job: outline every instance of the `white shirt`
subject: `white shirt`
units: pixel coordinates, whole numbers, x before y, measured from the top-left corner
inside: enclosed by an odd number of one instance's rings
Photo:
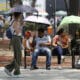
[[[26,43],[27,49],[31,49],[31,45],[30,44],[32,41],[32,37],[30,37],[30,38],[26,40]]]

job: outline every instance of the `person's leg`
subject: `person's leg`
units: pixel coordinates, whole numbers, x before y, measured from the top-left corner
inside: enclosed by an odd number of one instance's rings
[[[48,48],[43,48],[42,50],[46,55],[46,69],[50,69],[51,61],[51,50]]]
[[[11,63],[5,66],[5,68],[9,70],[9,72],[13,72],[11,71],[13,70],[15,65],[14,66],[14,61],[11,62]]]
[[[7,74],[11,76],[11,72],[12,72],[15,66],[15,51],[14,46],[15,42],[15,38],[13,37],[12,41],[12,45],[14,53],[14,57],[13,60],[10,64],[6,65],[4,70]]]
[[[14,55],[14,59],[15,63],[14,63],[15,65],[14,70],[15,68],[14,72],[14,75],[16,75],[20,74],[20,70],[21,60],[22,55],[21,46],[21,38],[18,36],[14,36],[13,45]]]
[[[11,72],[13,71],[15,64],[14,66],[14,61],[11,62],[11,63],[5,66],[4,70],[7,75],[12,76],[12,73]]]
[[[61,58],[63,55],[63,51],[61,47],[62,46],[59,46],[55,47],[55,48],[57,52],[58,57],[57,55],[58,59],[58,67],[61,68],[61,60],[62,62]]]
[[[33,53],[32,54],[32,60],[31,67],[36,67],[36,64],[39,53],[40,50],[39,49],[35,49]]]

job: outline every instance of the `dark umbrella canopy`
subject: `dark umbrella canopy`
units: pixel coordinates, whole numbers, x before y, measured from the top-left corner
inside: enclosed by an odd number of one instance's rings
[[[37,9],[31,7],[26,5],[18,5],[10,9],[9,13],[10,11],[10,13],[19,12],[23,13],[24,12],[29,13],[38,12]]]

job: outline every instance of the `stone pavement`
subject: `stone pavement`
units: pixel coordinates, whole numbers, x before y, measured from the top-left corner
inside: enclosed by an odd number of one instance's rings
[[[63,70],[54,69],[54,68],[50,70],[42,69],[35,70],[25,69],[21,68],[21,72],[22,74],[18,77],[11,77],[5,74],[4,69],[2,66],[0,69],[0,80],[80,80],[80,70],[76,69],[61,69]]]
[[[21,71],[22,75],[21,73],[20,77],[14,78],[16,77],[9,77],[9,76],[5,74],[4,69],[3,67],[0,67],[0,80],[80,80],[80,70],[78,69],[71,69],[71,57],[67,56],[65,62],[63,63],[63,67],[65,67],[61,70],[55,69],[56,67],[56,59],[54,56],[52,59],[52,64],[54,65],[51,66],[51,70],[45,70],[44,64],[45,66],[44,61],[45,63],[45,57],[41,57],[39,61],[39,62],[38,66],[42,69],[35,70],[31,70],[29,69],[30,65],[29,64],[28,69],[23,69],[23,66],[21,66]],[[0,51],[0,65],[3,66],[8,63],[4,63],[6,62],[10,62],[12,58],[13,54],[13,52],[7,48],[5,48],[9,46],[4,44],[9,44],[5,42],[7,41],[4,41],[0,43],[0,48],[1,46]],[[30,62],[31,59],[30,58],[26,61],[29,62]]]

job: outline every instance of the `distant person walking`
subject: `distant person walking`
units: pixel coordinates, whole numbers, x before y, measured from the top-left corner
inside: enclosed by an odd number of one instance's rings
[[[21,13],[15,12],[14,15],[14,21],[12,25],[14,32],[13,30],[12,44],[13,49],[14,53],[14,57],[12,62],[9,64],[5,66],[5,72],[10,76],[12,76],[11,72],[14,70],[13,74],[15,75],[19,75],[21,73],[20,70],[21,61],[22,51],[21,52],[22,48],[22,41],[21,43],[22,39],[21,41],[22,37],[22,32],[21,19],[22,16]]]

